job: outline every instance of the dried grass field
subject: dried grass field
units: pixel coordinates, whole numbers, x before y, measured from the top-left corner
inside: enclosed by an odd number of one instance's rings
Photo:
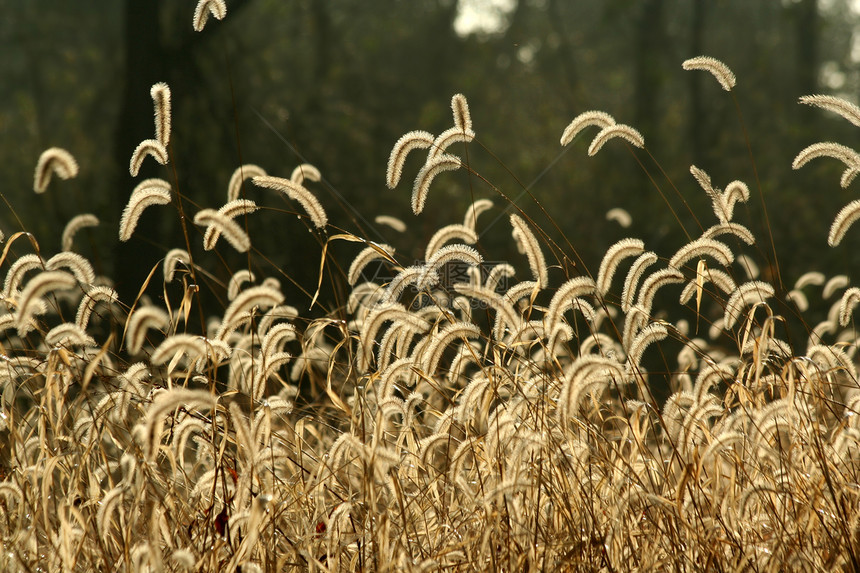
[[[57,252],[24,229],[3,238],[0,331],[0,568],[4,571],[703,571],[860,570],[860,391],[854,311],[860,292],[844,275],[805,274],[784,284],[761,274],[775,245],[742,224],[745,204],[760,201],[760,185],[691,165],[689,179],[674,185],[708,196],[714,210],[695,214],[701,229],[668,252],[656,252],[632,235],[607,246],[598,269],[564,263],[576,257],[572,244],[553,238],[551,213],[520,210],[501,193],[476,200],[426,240],[421,262],[398,255],[397,240],[409,234],[408,222],[379,215],[391,245],[368,240],[328,215],[317,194],[325,176],[310,163],[278,168],[239,164],[216,204],[198,207],[186,201],[172,179],[170,86],[153,85],[154,132],[131,152],[130,172],[149,162],[164,165],[163,177],[138,180],[115,231],[119,241],[131,238],[144,211],[181,219],[186,242],[164,252],[142,287],[162,293],[120,301],[111,281],[75,250],[78,232],[103,222],[87,212],[70,219]],[[481,142],[465,96],[452,97],[450,128],[438,134],[411,130],[393,145],[388,166],[378,166],[396,200],[408,201],[418,219],[451,170],[482,177],[467,151]],[[275,268],[254,241],[269,231],[254,224],[259,211],[282,212],[285,225],[306,226],[308,246],[321,260],[300,282],[335,284],[343,299],[323,305],[313,295],[290,301],[282,288],[298,270]],[[564,161],[585,161],[608,145],[627,149],[630,163],[649,158],[647,135],[601,111],[572,110],[572,123],[547,136],[574,147]],[[33,191],[59,194],[80,169],[70,151],[51,147],[37,160]],[[860,172],[860,154],[844,145],[825,141],[797,151],[794,170],[813,160],[844,163],[843,188]],[[698,56],[678,67],[677,74],[709,74],[708,88],[734,99],[735,75],[719,60]],[[503,264],[482,246],[481,235],[491,223],[504,228],[520,255]],[[832,96],[810,95],[799,101],[860,126],[860,107]],[[835,216],[827,242],[836,249],[860,214],[856,199]],[[201,0],[193,17],[196,30],[228,15],[222,0]],[[218,252],[243,255],[226,282],[202,262]],[[628,227],[630,217],[621,204],[607,214],[607,224]],[[810,304],[830,308],[823,322],[805,318]],[[801,337],[788,324],[802,324]]]

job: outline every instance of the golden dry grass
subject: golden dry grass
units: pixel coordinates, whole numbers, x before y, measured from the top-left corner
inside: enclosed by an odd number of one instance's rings
[[[564,276],[552,262],[561,252],[523,212],[501,219],[524,255],[514,265],[484,263],[479,214],[491,207],[485,199],[431,239],[425,261],[412,267],[391,248],[334,228],[311,190],[320,173],[309,165],[280,180],[253,165],[232,177],[226,208],[195,216],[188,243],[169,252],[147,283],[164,285],[165,300],[121,301],[85,258],[73,253],[48,257],[26,233],[6,239],[0,370],[3,475],[0,484],[0,569],[7,571],[287,571],[820,570],[857,569],[860,538],[860,390],[855,363],[858,336],[851,316],[860,292],[841,277],[803,276],[787,296],[755,274],[755,237],[733,218],[735,203],[747,201],[751,191],[738,181],[719,191],[701,169],[693,172],[714,203],[714,226],[673,252],[655,253],[634,237],[609,246],[598,275]],[[259,185],[281,191],[322,246],[341,239],[360,243],[354,266],[325,258],[325,269],[350,292],[348,300],[325,316],[303,314],[283,294],[277,273],[261,275],[266,255],[253,247],[255,203],[236,205],[240,181],[253,175]],[[393,187],[401,177],[402,153],[430,147],[426,164],[416,176],[413,204],[420,212],[439,167],[478,171],[452,153],[476,138],[464,96],[456,95],[450,133],[395,147],[388,178]],[[223,285],[193,260],[205,231],[207,248],[249,250],[249,264]],[[785,319],[819,298],[832,308],[826,321],[808,326],[808,340],[788,339]],[[148,181],[158,200],[132,196],[128,214],[183,205],[169,181]],[[74,176],[65,155],[54,150],[55,161],[40,160],[35,187],[43,192],[52,174]],[[169,151],[169,89],[159,85],[156,143]],[[599,145],[645,144],[601,115]],[[222,309],[200,308],[202,283],[228,301]],[[194,23],[202,27],[210,13],[221,19],[223,2],[199,4]],[[62,242],[70,248],[77,228],[98,222],[75,217]],[[134,231],[129,214],[119,235],[125,239]],[[670,386],[656,398],[655,385]]]

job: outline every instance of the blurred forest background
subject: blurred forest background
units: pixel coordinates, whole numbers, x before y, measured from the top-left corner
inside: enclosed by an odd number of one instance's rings
[[[821,159],[793,173],[791,159],[810,142],[830,140],[856,147],[859,131],[835,115],[796,104],[800,95],[829,92],[856,101],[860,92],[860,7],[847,0],[340,0],[228,0],[228,17],[194,34],[191,24],[195,1],[144,0],[73,2],[58,0],[0,0],[0,174],[1,190],[47,255],[58,250],[62,228],[72,216],[90,211],[103,223],[76,238],[77,248],[114,279],[124,301],[132,299],[151,268],[170,248],[185,246],[175,209],[151,207],[129,244],[117,245],[118,220],[135,182],[128,174],[129,155],[141,140],[153,137],[151,84],[167,81],[173,93],[172,164],[141,173],[173,181],[185,200],[186,213],[224,204],[229,176],[241,163],[257,163],[273,175],[287,177],[297,164],[309,161],[322,171],[324,182],[307,185],[325,204],[331,224],[371,239],[395,244],[406,263],[421,257],[424,242],[442,225],[460,221],[472,199],[493,198],[498,208],[481,217],[484,255],[491,260],[509,258],[522,269],[526,261],[513,250],[500,192],[520,206],[555,242],[572,245],[566,255],[595,272],[606,247],[624,236],[640,237],[657,253],[669,257],[686,239],[681,223],[692,236],[716,222],[706,196],[688,172],[692,163],[706,170],[719,188],[737,178],[748,184],[754,196],[735,218],[755,232],[763,259],[772,259],[760,196],[763,191],[785,287],[805,271],[844,272],[860,263],[860,230],[853,228],[838,249],[826,247],[827,230],[838,209],[856,196],[856,188],[839,189],[840,163]],[[459,91],[468,98],[477,137],[466,157],[480,177],[461,171],[440,175],[431,189],[425,213],[416,218],[410,211],[411,184],[422,159],[410,158],[398,189],[384,188],[385,166],[394,141],[411,129],[440,132],[451,125],[450,97]],[[270,208],[249,218],[253,245],[308,292],[315,290],[321,250],[291,213],[298,208],[269,191],[246,186],[247,196]],[[587,158],[590,130],[565,149],[558,144],[563,129],[578,113],[599,108],[644,133],[647,152],[611,143],[594,158]],[[53,182],[45,195],[33,194],[32,174],[40,152],[53,145],[69,149],[82,167],[77,180]],[[730,95],[707,73],[682,71],[681,61],[703,53],[724,61],[739,77]],[[245,259],[219,244],[220,255],[210,254],[212,274],[223,277]],[[398,216],[410,226],[404,237],[372,221],[377,214]],[[628,230],[604,217],[611,207],[624,207],[634,218]],[[4,206],[0,211],[0,227],[8,236],[21,228]],[[339,243],[343,266],[360,246]],[[760,181],[760,190],[747,146],[746,130]],[[661,191],[681,219],[680,225],[661,197]],[[198,228],[192,242],[203,258]],[[699,218],[698,224],[684,206],[678,192]],[[774,279],[773,268],[763,267],[763,278]],[[570,265],[546,252],[549,262]]]

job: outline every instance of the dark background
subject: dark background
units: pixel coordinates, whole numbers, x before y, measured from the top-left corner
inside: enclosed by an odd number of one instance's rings
[[[323,201],[333,226],[396,246],[402,263],[420,259],[426,240],[442,225],[460,221],[471,199],[493,198],[498,208],[481,216],[482,252],[489,261],[509,259],[525,274],[528,264],[513,248],[502,195],[514,201],[565,253],[546,248],[548,263],[596,270],[605,248],[624,236],[636,236],[664,258],[715,221],[709,201],[688,172],[692,163],[706,170],[720,188],[736,178],[749,184],[753,197],[734,217],[754,231],[759,248],[748,251],[761,264],[765,278],[789,287],[806,270],[851,274],[859,260],[860,229],[852,229],[838,248],[825,243],[832,218],[857,192],[839,189],[840,163],[818,159],[795,173],[789,165],[799,150],[816,141],[832,140],[852,146],[859,136],[855,127],[835,115],[796,104],[802,94],[831,93],[855,100],[860,90],[860,18],[847,1],[651,0],[634,1],[494,0],[228,0],[228,17],[195,34],[190,24],[196,1],[147,0],[74,2],[66,0],[0,0],[0,190],[47,255],[59,250],[59,236],[66,221],[79,213],[94,212],[103,224],[78,236],[75,247],[115,281],[124,301],[133,297],[152,267],[170,248],[186,246],[175,207],[150,207],[133,239],[125,245],[116,240],[119,217],[136,180],[128,176],[128,160],[138,141],[154,137],[150,85],[167,81],[173,94],[172,164],[162,167],[149,160],[141,175],[167,178],[182,195],[186,214],[225,203],[228,177],[240,163],[257,163],[273,175],[286,177],[303,160],[319,167],[325,180],[307,185]],[[316,287],[323,238],[294,217],[299,206],[249,184],[246,195],[267,208],[247,219],[257,255],[242,258],[221,242],[217,253],[202,253],[200,229],[189,226],[196,259],[220,281],[249,263],[260,275],[278,276],[303,308]],[[450,97],[459,91],[468,98],[477,137],[466,157],[475,173],[444,173],[433,184],[424,214],[416,218],[410,211],[411,185],[422,160],[410,157],[399,187],[388,191],[383,182],[391,145],[404,133],[417,128],[437,133],[451,126]],[[564,149],[558,143],[563,129],[578,113],[599,108],[642,131],[647,148],[631,154],[627,146],[612,141],[594,159],[586,156],[591,130]],[[33,194],[32,173],[41,150],[55,145],[68,149],[82,166],[78,179],[54,182],[43,196]],[[683,72],[681,61],[702,53],[721,59],[738,75],[738,85],[730,95],[706,72]],[[485,7],[498,21],[488,29],[468,31],[458,16],[466,3]],[[372,221],[380,213],[400,217],[410,226],[403,236]],[[625,207],[634,217],[629,230],[604,219],[607,209]],[[361,245],[333,244],[333,256],[345,267]],[[8,237],[20,227],[4,207],[0,212],[0,227]],[[768,232],[775,240],[780,275],[773,261]],[[770,223],[768,230],[762,210],[762,192]]]

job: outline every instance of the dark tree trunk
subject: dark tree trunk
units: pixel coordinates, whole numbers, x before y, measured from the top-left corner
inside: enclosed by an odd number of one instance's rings
[[[635,127],[641,131],[647,137],[655,133],[658,117],[657,100],[661,83],[660,64],[661,49],[664,43],[663,30],[663,18],[664,4],[663,0],[646,0],[642,5],[642,10],[638,25],[636,42],[635,67]]]
[[[576,51],[570,41],[571,32],[565,25],[565,20],[560,11],[559,0],[549,0],[546,11],[551,27],[559,39],[559,47],[557,52],[559,56],[559,69],[561,70],[563,82],[566,86],[571,99],[571,110],[591,109],[587,97],[582,94],[576,62]]]
[[[133,151],[142,140],[155,137],[153,102],[149,94],[152,84],[165,80],[165,62],[160,23],[161,0],[127,0],[125,4],[124,27],[125,65],[121,107],[115,136],[114,155],[117,168],[112,202],[116,207],[117,222],[135,185],[146,177],[165,176],[162,168],[149,158],[145,162],[137,178],[131,178],[128,165]],[[132,238],[127,242],[118,242],[115,251],[113,276],[115,280],[115,287],[124,303],[129,304],[133,301],[151,268],[163,254],[151,241],[158,241],[160,227],[158,214],[152,209],[144,213]]]
[[[662,83],[661,72],[661,53],[665,44],[664,29],[664,0],[645,0],[641,5],[641,11],[638,19],[634,43],[635,53],[633,58],[634,66],[634,119],[633,126],[643,134],[647,145],[659,148],[660,142],[658,100]],[[651,187],[651,182],[645,173],[640,170],[636,178],[641,193],[647,193]]]
[[[796,33],[795,78],[795,98],[804,95],[818,93],[818,17],[816,0],[801,0],[792,7]],[[815,134],[817,119],[821,116],[807,106],[795,106],[795,111],[799,133],[810,134]]]
[[[690,72],[687,76],[690,98],[688,129],[692,160],[694,165],[702,165],[705,129],[703,124],[706,116],[702,99],[702,86],[703,74]],[[696,57],[704,55],[704,40],[706,13],[706,0],[693,0],[689,58]]]
[[[818,58],[818,17],[816,0],[801,0],[794,6],[797,38],[796,44],[797,54],[797,87],[800,95],[811,94],[817,92]]]

